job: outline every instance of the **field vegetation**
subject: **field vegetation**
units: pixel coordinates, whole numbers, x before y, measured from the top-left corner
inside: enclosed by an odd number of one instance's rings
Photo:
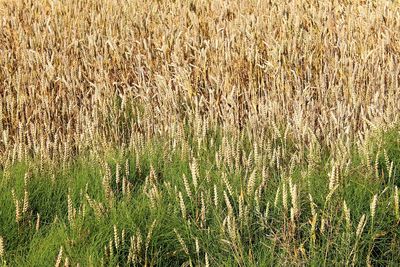
[[[400,262],[400,214],[399,205],[400,169],[400,5],[398,1],[375,0],[298,0],[294,1],[186,0],[141,1],[79,0],[17,0],[0,2],[0,266],[362,266],[398,266]]]

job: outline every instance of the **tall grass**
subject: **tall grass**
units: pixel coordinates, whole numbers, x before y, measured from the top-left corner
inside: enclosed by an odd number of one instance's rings
[[[398,254],[399,238],[399,179],[400,136],[397,128],[387,133],[373,135],[371,147],[362,152],[352,151],[347,162],[332,171],[333,154],[327,154],[311,167],[307,162],[294,165],[290,159],[296,148],[285,149],[281,144],[273,144],[273,154],[263,154],[257,161],[252,154],[255,149],[243,140],[237,140],[241,159],[231,166],[226,159],[217,164],[216,153],[200,153],[219,151],[223,146],[210,145],[214,134],[203,146],[189,145],[195,157],[183,156],[182,146],[174,148],[163,140],[146,142],[146,146],[133,152],[117,150],[97,158],[85,157],[74,160],[68,167],[60,168],[57,164],[42,167],[35,162],[19,163],[2,173],[0,188],[2,207],[0,215],[1,227],[1,257],[5,266],[40,266],[68,264],[85,266],[114,265],[159,265],[166,266],[187,265],[204,266],[235,265],[248,266],[277,264],[284,265],[395,265],[400,259]],[[286,156],[273,156],[281,149]],[[367,163],[372,154],[374,159]]]

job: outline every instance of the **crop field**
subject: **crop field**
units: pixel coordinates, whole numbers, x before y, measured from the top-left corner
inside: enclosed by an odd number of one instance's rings
[[[0,3],[0,266],[285,266],[400,266],[400,1],[380,0],[122,0],[13,0]]]

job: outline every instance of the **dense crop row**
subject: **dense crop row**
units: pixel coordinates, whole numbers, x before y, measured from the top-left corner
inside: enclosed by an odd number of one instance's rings
[[[400,136],[398,129],[400,106],[400,5],[394,1],[281,1],[221,1],[198,0],[137,1],[73,0],[51,1],[15,0],[0,3],[0,204],[0,264],[7,266],[85,266],[162,265],[166,266],[271,265],[396,265],[400,260],[399,200]]]

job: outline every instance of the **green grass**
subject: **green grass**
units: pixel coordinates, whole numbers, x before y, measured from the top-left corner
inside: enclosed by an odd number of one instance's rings
[[[375,266],[396,266],[400,261],[400,228],[394,212],[394,186],[400,186],[400,135],[396,129],[385,134],[380,149],[375,142],[371,146],[371,153],[384,149],[393,165],[393,175],[389,178],[383,155],[379,159],[378,167],[383,176],[374,177],[374,161],[369,168],[363,165],[362,156],[354,149],[347,175],[341,178],[339,185],[327,202],[329,163],[332,155],[324,154],[315,168],[309,171],[307,163],[296,165],[291,179],[298,189],[299,212],[294,229],[290,219],[290,212],[284,209],[281,193],[274,206],[277,189],[289,186],[285,175],[273,166],[267,167],[268,179],[259,199],[254,198],[255,193],[247,196],[246,187],[249,172],[244,168],[232,169],[229,165],[216,168],[215,155],[221,139],[212,148],[208,138],[199,149],[194,143],[192,147],[197,159],[200,173],[198,188],[194,189],[188,156],[183,156],[179,147],[173,151],[161,140],[148,142],[136,159],[136,153],[115,151],[100,156],[110,167],[112,178],[110,184],[113,196],[108,199],[103,186],[104,164],[88,156],[77,158],[63,169],[56,165],[46,165],[41,169],[35,161],[15,164],[8,169],[9,175],[0,174],[0,235],[4,238],[5,254],[1,260],[4,266],[53,266],[60,250],[63,246],[63,260],[67,257],[71,264],[85,266],[126,266],[130,248],[130,237],[141,238],[142,242],[136,265],[176,266],[185,265],[204,266],[206,253],[211,266],[255,266],[284,265],[339,266],[348,265],[365,266],[368,262]],[[29,171],[31,176],[26,189],[29,193],[29,208],[17,224],[15,218],[15,207],[11,192],[13,188],[21,206],[24,195],[24,174]],[[123,194],[120,186],[115,183],[116,163],[121,164],[121,173],[125,173],[125,161],[129,163],[130,175],[126,178],[132,185],[131,194]],[[144,188],[152,167],[156,176],[154,184],[159,194],[154,206]],[[317,213],[316,231],[312,234],[310,224],[312,218],[309,197],[311,193]],[[121,240],[124,229],[125,241],[114,248],[111,256],[107,246],[114,241],[114,225]],[[92,200],[103,205],[105,212],[97,217],[86,196]],[[373,222],[370,213],[370,203],[374,194],[378,194],[378,204]],[[72,221],[68,220],[68,193],[77,212]],[[177,192],[182,192],[186,207],[186,219],[182,218]],[[347,227],[344,217],[343,200],[351,211],[351,225]],[[239,220],[239,197],[242,193],[247,213]],[[357,237],[356,231],[360,218],[366,214],[366,223],[361,235]],[[225,189],[234,212],[227,220],[227,208],[223,193]],[[192,199],[187,195],[182,178],[183,173],[191,183]],[[221,177],[225,171],[233,190],[231,197]],[[248,154],[252,149],[251,142],[244,139],[240,144],[243,151]],[[201,194],[206,206],[206,220],[202,224],[201,215]],[[259,187],[262,172],[255,167],[256,171],[255,188]],[[220,199],[216,208],[213,203],[214,183]],[[236,238],[229,234],[229,227],[235,227]],[[40,214],[40,229],[36,231],[37,214]],[[321,218],[325,220],[325,230],[321,229]],[[268,205],[269,210],[268,217],[263,217]],[[176,231],[184,242],[183,246],[179,241]],[[196,238],[199,245],[199,254],[196,250]],[[282,161],[286,168],[289,162]],[[289,146],[289,152],[296,148]],[[289,210],[291,205],[288,196]]]

